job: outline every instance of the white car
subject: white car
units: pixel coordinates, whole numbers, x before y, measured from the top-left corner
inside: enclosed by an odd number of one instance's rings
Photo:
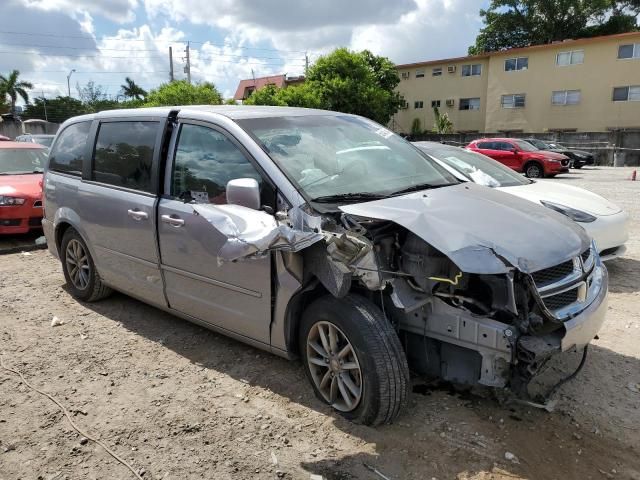
[[[625,243],[628,239],[629,214],[613,203],[598,195],[584,189],[560,183],[553,180],[531,180],[486,156],[460,148],[433,142],[415,142],[414,144],[461,180],[468,181],[494,188],[542,205],[562,213],[580,224],[595,241],[603,261],[607,261],[622,255],[626,250]]]

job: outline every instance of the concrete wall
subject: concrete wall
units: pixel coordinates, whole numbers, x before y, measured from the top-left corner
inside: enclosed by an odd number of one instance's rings
[[[48,122],[26,123],[22,123],[18,121],[6,120],[4,121],[0,121],[0,135],[2,135],[13,139],[18,136],[26,133],[39,134],[56,134],[60,124]]]
[[[575,40],[492,53],[479,56],[417,63],[398,66],[399,75],[408,74],[410,78],[401,80],[398,90],[408,102],[408,108],[397,112],[389,126],[398,132],[409,133],[414,118],[420,118],[423,130],[431,130],[434,122],[431,100],[442,99],[442,112],[448,113],[457,132],[478,131],[482,132],[519,131],[526,133],[571,130],[582,132],[604,132],[617,129],[640,130],[640,101],[613,102],[612,97],[614,87],[640,85],[640,58],[617,59],[619,45],[640,44],[640,31],[613,36]],[[576,105],[551,105],[552,92],[561,90],[580,90],[580,102]],[[583,64],[560,66],[556,63],[556,54],[568,51],[584,51]],[[525,108],[502,108],[501,95],[526,94]],[[481,97],[481,111],[459,111],[459,98]],[[516,57],[528,57],[527,70],[505,71],[505,59]],[[482,77],[461,77],[461,66],[469,63],[483,63]],[[442,77],[431,77],[432,70],[436,67],[444,68]],[[414,109],[414,100],[424,100],[424,109]],[[455,100],[454,108],[447,108],[444,101],[447,97]],[[425,78],[415,78],[416,70],[425,70]],[[447,74],[448,65],[456,66],[456,74]]]

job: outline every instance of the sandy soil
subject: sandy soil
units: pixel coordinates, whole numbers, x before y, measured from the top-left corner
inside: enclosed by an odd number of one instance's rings
[[[611,199],[630,211],[634,219],[627,257],[610,263],[611,285],[609,316],[598,340],[594,341],[585,370],[559,392],[556,412],[549,413],[517,405],[502,406],[491,398],[418,386],[403,416],[393,425],[375,429],[347,423],[315,399],[299,364],[280,359],[183,321],[120,294],[95,304],[79,304],[66,292],[60,265],[46,251],[0,256],[0,351],[5,364],[23,371],[27,379],[65,404],[79,425],[101,439],[149,479],[309,479],[312,473],[328,479],[382,479],[365,465],[376,467],[388,479],[640,479],[640,393],[633,388],[640,380],[640,182],[626,181],[631,169],[592,168],[554,179],[590,189]],[[83,443],[52,402],[27,388],[16,376],[0,369],[0,479],[129,479],[133,475],[92,442]],[[65,321],[63,326],[50,327],[54,315]],[[579,359],[575,355],[564,362],[576,365]],[[505,459],[507,451],[516,457],[512,460]]]

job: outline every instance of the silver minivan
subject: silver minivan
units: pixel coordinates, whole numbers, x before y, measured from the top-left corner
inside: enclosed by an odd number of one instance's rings
[[[461,182],[414,146],[382,126],[358,116],[325,111],[279,107],[219,106],[190,106],[111,111],[66,120],[54,141],[44,179],[44,229],[51,253],[59,257],[70,292],[81,301],[98,301],[115,289],[171,313],[287,358],[300,358],[317,396],[349,419],[371,425],[392,422],[408,399],[411,376],[438,377],[457,383],[510,389],[516,396],[527,397],[529,383],[550,358],[571,350],[585,349],[605,320],[608,276],[595,248],[581,227],[549,209],[479,185]]]

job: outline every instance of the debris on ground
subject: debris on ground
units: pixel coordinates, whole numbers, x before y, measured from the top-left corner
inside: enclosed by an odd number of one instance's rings
[[[51,321],[51,327],[55,327],[64,325],[65,322],[56,316],[54,316]]]

